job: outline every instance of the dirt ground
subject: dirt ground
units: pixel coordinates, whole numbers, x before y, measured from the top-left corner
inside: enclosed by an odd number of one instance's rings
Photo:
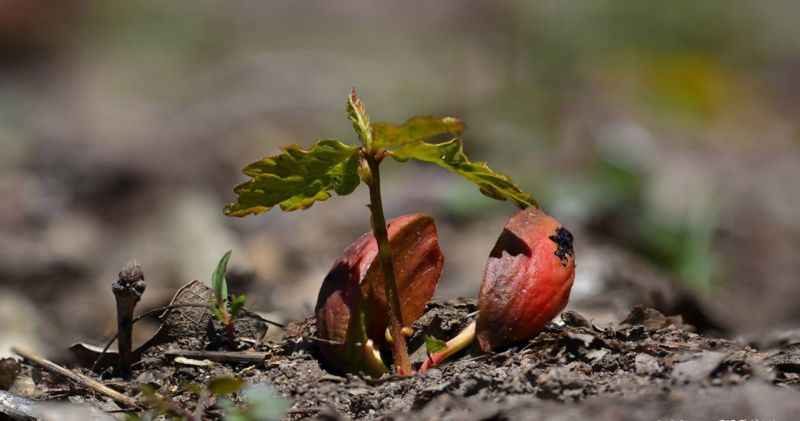
[[[800,2],[723,1],[633,2],[508,2],[410,1],[391,5],[350,0],[334,2],[219,2],[193,0],[113,2],[11,0],[49,6],[0,8],[0,267],[0,402],[7,386],[36,401],[86,403],[110,412],[125,409],[27,363],[18,368],[10,348],[20,346],[70,368],[74,367],[133,397],[147,384],[191,410],[198,399],[180,385],[206,382],[220,375],[242,376],[250,383],[268,383],[290,402],[288,419],[497,419],[796,420],[800,310],[800,217],[800,24]],[[297,213],[272,212],[257,218],[226,218],[221,209],[232,200],[244,166],[289,144],[307,146],[320,137],[358,142],[344,116],[344,100],[353,85],[360,91],[373,121],[400,122],[414,115],[453,115],[466,121],[465,152],[509,175],[574,233],[577,265],[568,316],[531,341],[494,355],[465,354],[423,377],[373,380],[336,375],[319,366],[311,323],[266,332],[258,323],[239,327],[252,351],[267,354],[266,363],[187,365],[164,353],[172,349],[203,350],[209,347],[203,313],[175,311],[128,381],[89,370],[97,350],[69,351],[77,340],[101,346],[116,330],[114,300],[109,286],[122,266],[133,259],[143,266],[148,286],[136,313],[161,308],[190,280],[206,282],[223,252],[233,250],[229,274],[231,293],[247,295],[247,307],[283,324],[308,318],[328,268],[351,241],[370,228],[366,188]],[[440,169],[422,165],[387,163],[382,187],[387,218],[423,211],[435,218],[446,263],[435,297],[412,342],[421,361],[423,335],[451,338],[475,310],[468,301],[446,301],[478,294],[487,255],[513,209],[482,197],[473,187]],[[161,324],[151,317],[135,325],[134,344],[148,342]],[[687,326],[654,314],[625,320],[638,304],[682,317]],[[212,406],[205,416],[220,417],[221,411]],[[60,407],[55,420],[69,420]]]
[[[265,353],[263,363],[224,364],[196,367],[177,363],[166,351],[205,349],[210,339],[201,334],[209,316],[203,309],[175,309],[163,319],[166,339],[144,352],[129,381],[105,379],[117,389],[137,398],[143,385],[149,385],[187,409],[193,410],[198,398],[183,387],[187,382],[203,384],[216,377],[230,375],[242,377],[248,384],[268,383],[291,404],[284,419],[491,420],[544,419],[573,420],[593,419],[606,420],[684,419],[699,420],[746,419],[791,420],[800,410],[800,331],[775,332],[756,338],[729,340],[700,335],[678,317],[667,317],[653,309],[636,306],[624,321],[600,329],[577,312],[566,312],[534,339],[494,354],[479,354],[473,348],[423,375],[405,378],[386,375],[379,379],[334,374],[318,362],[313,319],[289,325],[280,338],[259,343],[254,350]],[[477,308],[473,300],[452,300],[430,304],[424,316],[414,325],[415,333],[409,340],[413,360],[419,363],[425,358],[424,336],[431,335],[445,339],[453,336],[473,318]],[[24,364],[22,373],[34,377],[40,400],[61,399],[93,405],[107,411],[120,410],[117,405]],[[243,319],[238,327],[243,338],[259,335],[262,324]],[[210,405],[204,416],[211,420],[219,418],[220,410]]]

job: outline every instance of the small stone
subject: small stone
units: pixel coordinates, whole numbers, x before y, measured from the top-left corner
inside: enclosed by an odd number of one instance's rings
[[[610,351],[607,349],[602,348],[600,349],[592,350],[585,355],[588,360],[594,362],[600,360],[607,355]]]
[[[658,359],[642,352],[636,355],[634,363],[635,363],[635,370],[637,374],[644,375],[654,375],[659,373],[661,369]]]
[[[27,398],[36,399],[41,393],[37,388],[36,390],[36,385],[32,377],[22,375],[24,376],[18,376],[10,388],[8,392]]]
[[[152,371],[145,371],[140,374],[136,377],[135,382],[141,385],[146,384],[158,384],[157,380]]]
[[[592,326],[590,322],[584,317],[580,314],[574,311],[566,311],[561,314],[561,318],[567,326],[591,328]]]
[[[694,358],[677,364],[673,367],[672,376],[675,380],[686,383],[696,381],[701,381],[708,377],[719,365],[723,361],[725,357],[724,353],[709,351],[705,351]]]
[[[566,334],[567,337],[573,340],[581,343],[584,347],[588,348],[594,340],[595,336],[589,334],[572,332],[573,331],[567,331]]]
[[[354,396],[364,395],[369,393],[369,390],[364,388],[352,388],[348,390],[348,393]]]
[[[445,383],[441,383],[425,388],[422,392],[424,393],[437,394],[445,392],[450,386],[452,384],[448,382],[443,382]]]

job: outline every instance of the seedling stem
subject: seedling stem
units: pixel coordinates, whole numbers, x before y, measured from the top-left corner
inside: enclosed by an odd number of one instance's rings
[[[391,250],[386,225],[381,196],[379,167],[380,161],[371,151],[367,151],[362,159],[366,160],[370,173],[368,185],[370,194],[370,206],[372,227],[374,235],[378,244],[380,262],[383,273],[384,285],[390,310],[389,314],[391,335],[395,339],[392,343],[393,356],[397,373],[402,376],[407,376],[413,374],[407,350],[405,337],[402,333],[402,315]]]

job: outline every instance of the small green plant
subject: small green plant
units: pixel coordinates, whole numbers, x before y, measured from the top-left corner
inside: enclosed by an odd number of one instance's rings
[[[236,341],[236,335],[235,322],[239,315],[246,301],[246,296],[243,294],[233,297],[229,297],[227,280],[225,276],[227,271],[227,266],[232,253],[229,249],[222,257],[212,275],[212,289],[214,293],[211,308],[214,318],[220,323],[224,330],[227,341],[230,345],[235,345]]]
[[[352,193],[362,181],[369,189],[372,236],[377,244],[377,256],[373,256],[382,275],[386,306],[378,305],[375,293],[366,297],[353,297],[353,290],[343,294],[349,301],[348,306],[357,309],[350,321],[346,341],[362,347],[365,353],[379,359],[377,350],[372,349],[375,343],[384,342],[374,334],[370,338],[365,330],[370,319],[378,317],[374,310],[385,308],[389,322],[387,337],[390,343],[397,374],[410,375],[412,371],[406,346],[402,303],[397,283],[396,256],[391,245],[382,203],[380,173],[380,165],[388,156],[401,163],[411,160],[433,164],[459,175],[476,185],[484,195],[500,200],[508,200],[522,208],[538,205],[531,195],[518,188],[509,177],[492,170],[484,163],[470,161],[464,152],[460,136],[464,128],[462,121],[453,117],[414,117],[399,125],[388,123],[371,123],[363,103],[353,90],[347,99],[347,114],[360,141],[360,145],[347,144],[331,139],[321,140],[308,149],[292,146],[286,147],[283,153],[264,158],[245,167],[243,173],[252,178],[233,189],[238,196],[237,202],[225,206],[226,215],[239,217],[263,213],[278,205],[283,211],[293,211],[310,207],[316,202],[327,200],[332,194],[345,195]],[[364,288],[375,289],[375,284],[369,284]],[[362,278],[367,275],[358,270]]]
[[[284,419],[290,406],[290,402],[278,395],[272,387],[266,384],[255,384],[242,389],[241,396],[244,405],[237,406],[228,400],[219,400],[218,405],[223,408],[225,414],[224,421],[276,421]]]
[[[190,393],[196,396],[193,407],[177,400],[170,396],[162,394],[158,389],[146,384],[141,386],[141,402],[149,409],[141,414],[132,414],[127,417],[127,421],[148,421],[158,419],[165,419],[175,421],[199,421],[209,419],[207,412],[214,407],[222,409],[223,415],[222,419],[226,421],[264,421],[279,420],[283,418],[289,406],[289,402],[282,398],[269,386],[265,384],[259,384],[248,386],[242,379],[229,376],[221,376],[213,379],[206,385],[191,383],[183,384],[176,394]],[[244,405],[238,406],[227,397],[236,394],[240,394]]]

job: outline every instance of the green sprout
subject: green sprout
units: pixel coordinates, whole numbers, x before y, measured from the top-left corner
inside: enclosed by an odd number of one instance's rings
[[[145,384],[140,387],[142,401],[148,409],[141,414],[130,414],[126,417],[126,421],[147,421],[157,419],[162,419],[174,421],[200,421],[209,419],[207,411],[215,406],[223,410],[223,420],[228,421],[281,420],[290,404],[275,392],[270,386],[263,384],[249,386],[240,378],[228,376],[222,376],[211,379],[206,385],[191,383],[184,384],[172,395],[163,393],[151,385]],[[180,395],[185,393],[191,393],[197,397],[192,408],[183,400],[175,399],[175,395]],[[242,407],[238,407],[229,399],[234,395],[240,395],[244,404]]]
[[[246,301],[246,296],[243,294],[237,296],[229,297],[227,280],[225,276],[227,270],[227,266],[232,253],[229,249],[222,257],[212,275],[213,302],[211,306],[212,313],[217,321],[222,325],[229,344],[235,344],[236,337],[235,322],[239,315]]]
[[[378,245],[378,251],[389,307],[390,335],[393,339],[392,352],[397,373],[409,376],[412,372],[401,324],[402,313],[382,202],[379,166],[388,156],[401,163],[411,160],[430,163],[462,176],[477,186],[481,193],[494,199],[510,201],[522,208],[538,205],[531,195],[519,189],[508,176],[494,171],[482,162],[472,162],[466,156],[460,136],[464,129],[463,121],[453,117],[414,117],[399,125],[388,123],[371,123],[363,103],[353,90],[347,99],[347,114],[360,141],[360,145],[353,145],[330,139],[320,140],[307,150],[295,145],[284,148],[283,153],[261,159],[245,167],[243,171],[251,179],[237,186],[234,191],[238,196],[237,201],[226,206],[225,215],[241,217],[266,212],[276,205],[285,212],[308,208],[318,201],[325,201],[335,193],[341,196],[350,194],[363,182],[369,189],[372,230]]]

